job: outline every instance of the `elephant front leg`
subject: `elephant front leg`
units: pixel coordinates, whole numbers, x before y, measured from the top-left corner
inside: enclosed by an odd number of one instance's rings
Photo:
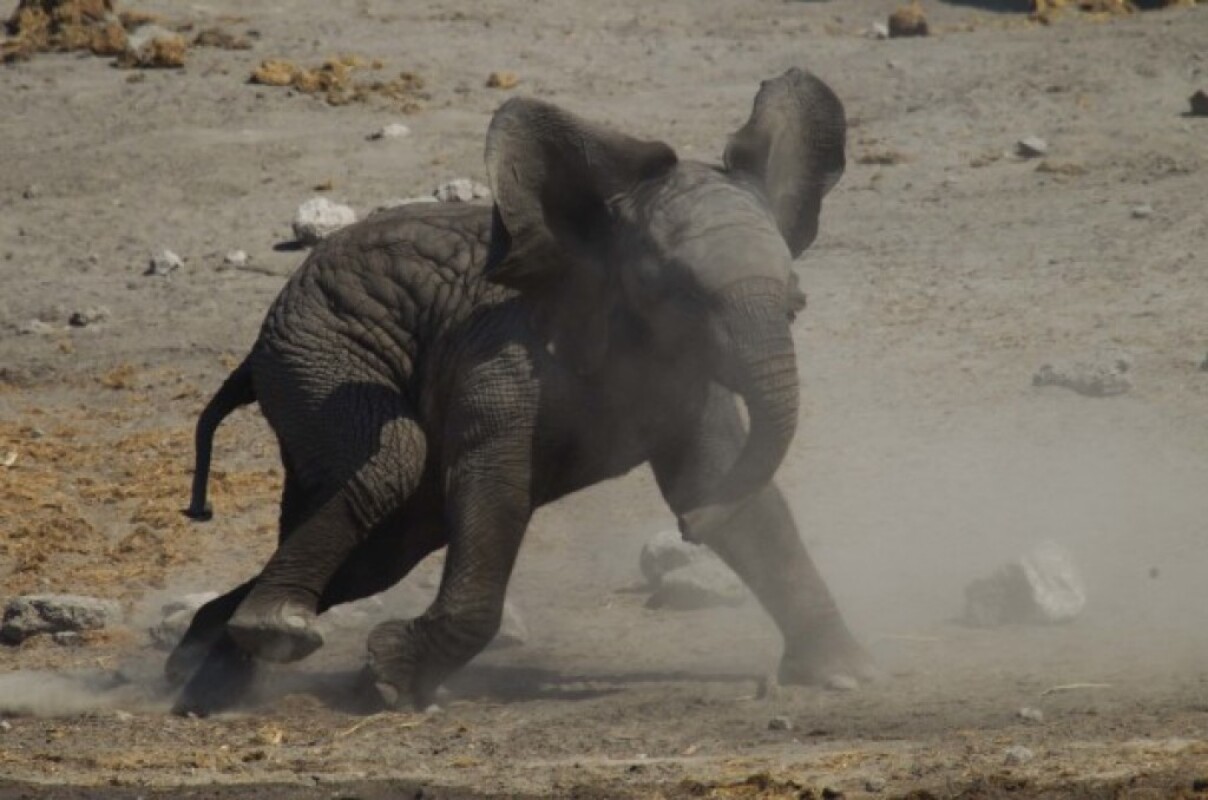
[[[432,605],[417,619],[388,621],[377,626],[369,636],[367,677],[386,706],[394,708],[409,704],[420,710],[432,704],[437,690],[446,678],[482,651],[497,634],[501,621],[506,590],[519,547],[531,515],[527,467],[498,451],[488,451],[461,463],[450,478],[447,494],[449,544],[440,589]]]
[[[784,497],[776,486],[768,485],[704,540],[740,577],[755,594],[777,624],[785,639],[785,651],[777,673],[782,684],[827,686],[836,689],[851,689],[876,675],[872,660],[850,632],[834,599],[803,544]]]
[[[685,537],[707,545],[719,555],[749,587],[773,619],[785,639],[785,649],[778,674],[782,683],[850,688],[875,673],[871,659],[851,634],[830,592],[806,550],[782,493],[773,485],[768,485],[740,504],[711,519],[688,518],[700,526],[684,530]],[[741,449],[745,435],[733,396],[714,384],[701,417],[651,461],[661,491],[674,512],[681,515],[704,504]]]

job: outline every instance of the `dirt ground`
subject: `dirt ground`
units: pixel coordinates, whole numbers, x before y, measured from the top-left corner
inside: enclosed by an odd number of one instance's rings
[[[925,2],[931,37],[878,41],[864,34],[893,2],[483,0],[161,3],[137,6],[194,32],[217,26],[248,41],[250,50],[192,47],[183,70],[124,70],[88,53],[55,53],[0,67],[0,461],[0,554],[0,595],[63,591],[122,600],[128,622],[65,648],[42,636],[0,653],[0,798],[773,797],[1196,797],[1208,778],[1208,370],[1208,120],[1186,115],[1189,95],[1208,86],[1208,6],[1104,18],[1069,10],[1043,26],[1007,4]],[[269,669],[248,709],[208,719],[173,718],[148,630],[164,600],[188,591],[225,589],[254,572],[272,550],[280,472],[271,435],[254,409],[236,413],[217,436],[214,522],[185,521],[193,418],[253,339],[267,305],[304,254],[288,247],[293,209],[317,192],[367,213],[390,198],[420,194],[453,177],[483,178],[482,137],[491,111],[510,94],[532,93],[642,136],[665,139],[686,158],[718,159],[727,134],[744,122],[759,82],[793,64],[811,68],[834,87],[850,115],[849,170],[826,204],[820,238],[798,265],[810,306],[795,328],[805,394],[801,430],[780,478],[812,552],[885,679],[856,693],[759,689],[778,656],[779,640],[757,607],[685,612],[646,609],[637,564],[641,543],[672,522],[645,470],[570,498],[539,513],[522,553],[511,596],[532,631],[526,646],[488,651],[455,681],[440,713],[358,715],[347,697],[373,619],[420,610],[440,570],[428,562],[382,600],[332,620],[328,647],[300,666]],[[1085,574],[1089,603],[1067,626],[976,629],[958,624],[964,586],[1044,538],[1068,546]],[[313,67],[340,53],[360,56],[354,78],[387,87],[336,96],[247,82],[266,58]],[[1042,363],[1120,355],[1130,359],[1131,392],[1101,399],[1031,383]],[[167,276],[143,275],[151,251],[175,250],[185,265]],[[1048,141],[1044,158],[1017,158],[1014,144],[1029,135]],[[367,141],[371,132],[394,121],[411,127],[409,138]],[[77,328],[70,316],[100,305],[108,318]],[[488,88],[491,71],[515,72],[516,88]],[[249,253],[248,267],[223,266],[232,249]],[[1033,757],[1007,763],[1016,745]]]

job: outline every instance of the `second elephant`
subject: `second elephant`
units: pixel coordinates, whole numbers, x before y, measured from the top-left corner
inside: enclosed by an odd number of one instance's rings
[[[333,236],[316,248],[274,301],[254,347],[201,415],[192,512],[203,515],[211,438],[219,422],[236,405],[257,401],[278,439],[286,472],[278,549],[257,577],[202,608],[167,664],[170,676],[187,683],[177,709],[204,712],[230,703],[251,675],[253,658],[292,662],[321,645],[314,617],[330,606],[384,591],[433,550],[448,546],[438,597],[419,618],[381,623],[369,636],[368,681],[387,705],[428,705],[441,682],[478,653],[496,632],[512,567],[532,514],[540,505],[648,462],[686,538],[712,546],[755,593],[785,636],[782,682],[819,683],[858,676],[868,664],[806,552],[773,477],[793,438],[798,418],[798,378],[790,322],[803,305],[790,264],[816,237],[822,199],[844,172],[845,122],[842,104],[819,78],[796,68],[760,86],[749,121],[730,138],[722,167],[682,160],[663,142],[637,140],[534,99],[511,99],[495,113],[486,136],[486,163],[495,206],[418,205],[378,214]],[[735,398],[745,403],[749,424],[743,424]]]

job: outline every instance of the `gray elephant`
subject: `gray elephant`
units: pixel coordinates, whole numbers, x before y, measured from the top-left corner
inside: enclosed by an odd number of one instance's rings
[[[275,299],[251,352],[210,402],[197,426],[197,457],[192,514],[203,517],[211,440],[219,421],[236,406],[256,401],[278,437],[285,473],[278,548],[257,577],[200,609],[167,665],[168,677],[185,682],[177,710],[203,713],[230,704],[250,678],[254,658],[287,663],[322,645],[314,620],[324,609],[390,588],[431,551],[448,546],[438,596],[419,618],[382,622],[369,635],[366,683],[388,706],[429,704],[441,682],[479,653],[497,632],[509,577],[532,513],[542,505],[648,462],[685,538],[711,546],[754,592],[785,636],[781,682],[811,684],[860,677],[868,664],[806,552],[782,494],[771,481],[794,436],[798,414],[798,378],[790,322],[805,303],[791,271],[791,261],[815,240],[822,199],[844,172],[845,120],[841,103],[822,80],[795,68],[761,85],[749,121],[730,138],[721,167],[679,159],[667,144],[631,138],[535,99],[511,99],[495,113],[486,136],[486,164],[495,207],[421,204],[383,212],[330,237],[316,248]]]

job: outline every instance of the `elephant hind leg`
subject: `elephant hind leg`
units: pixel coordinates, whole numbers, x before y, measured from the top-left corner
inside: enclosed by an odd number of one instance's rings
[[[250,581],[210,602],[197,612],[186,636],[169,657],[166,672],[171,683],[184,686],[173,708],[174,713],[204,716],[233,708],[244,699],[255,675],[255,660],[226,632],[226,624],[244,598],[250,593],[255,582]],[[352,552],[323,591],[317,608],[320,613],[334,606],[372,596],[393,586],[424,558],[445,543],[442,520],[432,509],[433,503],[426,499],[420,503],[412,503],[377,526],[366,540]]]
[[[424,475],[427,443],[417,420],[407,411],[396,393],[386,402],[379,387],[358,395],[354,384],[340,410],[332,409],[323,415],[322,441],[329,442],[325,474],[337,476],[312,494],[324,500],[287,534],[226,626],[232,638],[244,650],[267,661],[286,662],[300,660],[323,644],[315,622],[322,595],[341,567],[379,524],[407,504]]]

